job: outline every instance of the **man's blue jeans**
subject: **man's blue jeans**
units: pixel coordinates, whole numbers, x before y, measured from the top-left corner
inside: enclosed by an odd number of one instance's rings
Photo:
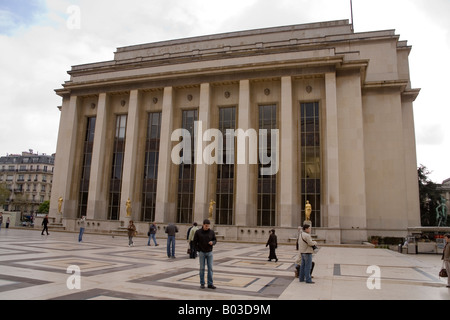
[[[156,247],[157,244],[156,237],[156,234],[150,234],[149,238],[148,239],[148,246],[150,246],[150,242],[152,238]]]
[[[85,228],[80,228],[79,237],[78,241],[81,242],[82,240],[82,239],[84,232]]]
[[[168,236],[167,241],[167,256],[170,257],[174,257],[175,255],[175,236]]]
[[[198,253],[200,265],[200,270],[199,274],[200,278],[200,283],[201,285],[205,285],[204,272],[205,274],[205,262],[206,260],[208,270],[207,279],[207,284],[209,285],[213,285],[213,252],[205,252],[199,251]]]
[[[299,275],[299,280],[300,282],[304,282],[306,277],[306,283],[311,283],[312,281],[311,275],[312,259],[312,254],[308,253],[302,253],[301,256],[301,265]]]

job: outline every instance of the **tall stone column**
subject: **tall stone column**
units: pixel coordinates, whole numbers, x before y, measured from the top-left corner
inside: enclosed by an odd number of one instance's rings
[[[203,158],[203,151],[208,142],[203,142],[203,132],[210,128],[210,103],[211,89],[209,83],[203,83],[200,88],[199,117],[198,116],[199,123],[197,126],[198,131],[196,138],[196,155],[195,153],[196,165],[195,192],[194,209],[193,220],[200,224],[201,224],[204,219],[208,217],[209,202],[208,195],[210,165],[206,163]]]
[[[53,176],[51,201],[49,213],[49,217],[56,218],[56,223],[63,217],[76,218],[76,212],[77,198],[72,189],[73,173],[72,175],[75,158],[77,138],[78,123],[78,111],[80,100],[77,96],[70,96],[70,98],[64,98],[61,110],[60,122],[55,161],[55,171]],[[61,209],[62,215],[58,213],[58,200],[61,196],[63,200]]]
[[[341,240],[344,242],[358,241],[358,239],[367,239],[366,175],[365,170],[365,149],[364,128],[363,109],[361,91],[361,80],[360,69],[355,70],[340,71],[336,82],[338,90],[337,92],[339,128],[339,170],[340,178],[342,182],[339,191],[339,204],[343,209],[340,213]]]
[[[293,116],[292,77],[282,77],[281,82],[281,108],[280,112],[281,118],[281,124],[280,128],[281,138],[279,151],[280,153],[279,176],[280,190],[280,206],[279,221],[280,227],[292,227],[300,225],[300,213],[298,201],[297,182],[296,184],[298,158],[295,143],[296,139],[295,120]]]
[[[339,178],[339,161],[338,138],[338,123],[337,102],[336,73],[325,73],[326,107],[326,123],[325,136],[326,145],[324,146],[325,160],[324,172],[325,182],[324,189],[326,197],[324,201],[328,218],[326,227],[336,229],[333,231],[328,232],[327,239],[327,242],[336,243],[340,243],[341,238],[339,229],[340,227],[340,201]]]
[[[135,185],[137,160],[139,151],[138,148],[139,126],[139,101],[140,94],[138,90],[132,90],[130,93],[128,110],[126,138],[124,159],[122,179],[121,196],[120,217],[120,221],[139,220],[140,213],[135,196]],[[126,209],[128,198],[131,202],[131,216],[127,216],[127,211]]]
[[[169,194],[171,179],[171,168],[172,164],[171,155],[171,148],[172,144],[171,140],[171,136],[173,129],[173,125],[174,109],[173,105],[174,95],[174,91],[173,87],[166,87],[164,91],[161,124],[161,129],[160,148],[158,166],[158,174],[156,200],[155,215],[155,220],[160,223],[169,222],[175,222],[175,207],[169,204]]]
[[[100,93],[98,101],[93,148],[91,166],[87,212],[87,219],[94,219],[107,220],[107,210],[108,206],[107,201],[107,188],[105,188],[106,181],[105,178],[105,164],[109,162],[106,159],[106,144],[107,122],[108,114],[107,116],[108,95],[105,93]]]
[[[406,96],[402,97],[402,112],[405,152],[405,169],[406,187],[407,207],[406,214],[408,222],[408,227],[420,226],[420,216],[419,187],[417,181],[418,178],[417,173],[417,160],[414,123],[413,102],[415,96],[411,97]],[[446,197],[449,198],[448,191]]]
[[[246,148],[242,150],[238,147],[236,151],[238,154],[238,158],[240,153],[245,152],[245,163],[241,164],[237,163],[235,166],[236,170],[236,189],[235,224],[238,226],[247,226],[252,224],[257,218],[250,216],[254,214],[252,210],[251,187],[250,183],[251,171],[249,157],[250,148]],[[249,129],[253,129],[251,126],[251,116],[250,89],[250,80],[240,80],[238,115],[238,124],[237,128],[245,132]]]

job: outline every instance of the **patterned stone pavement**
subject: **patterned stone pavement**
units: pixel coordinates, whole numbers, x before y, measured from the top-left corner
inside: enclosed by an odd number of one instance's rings
[[[214,282],[216,290],[199,288],[198,259],[189,259],[186,253],[187,245],[185,240],[177,239],[175,260],[166,257],[166,238],[158,238],[159,246],[147,246],[147,238],[135,237],[135,247],[128,247],[128,238],[120,236],[85,234],[83,243],[77,243],[78,234],[52,231],[49,236],[41,236],[40,230],[26,229],[2,229],[0,231],[0,300],[31,300],[130,300],[284,300],[321,299],[332,300],[377,299],[382,300],[413,299],[450,300],[450,290],[445,287],[445,280],[437,277],[440,266],[440,257],[436,255],[420,256],[403,255],[387,250],[339,247],[323,247],[315,257],[314,285],[307,285],[294,278],[294,262],[297,252],[293,245],[281,245],[277,250],[279,262],[267,262],[268,250],[263,244],[220,242],[214,247]],[[372,278],[378,274],[367,271],[370,266],[379,267],[379,279]]]

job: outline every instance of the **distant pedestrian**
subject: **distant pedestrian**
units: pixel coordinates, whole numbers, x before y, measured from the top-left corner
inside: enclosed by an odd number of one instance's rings
[[[155,246],[158,246],[158,244],[156,240],[156,235],[157,229],[156,222],[154,222],[150,225],[148,233],[149,238],[148,239],[148,244],[146,245],[150,246],[151,244],[151,239],[153,239]]]
[[[276,263],[278,260],[277,256],[275,251],[277,247],[277,237],[275,234],[275,230],[273,229],[269,231],[269,238],[266,244],[266,247],[269,246],[269,254],[268,261],[272,261],[274,258]]]
[[[311,226],[306,223],[303,227],[303,231],[300,236],[299,243],[299,253],[301,256],[301,263],[299,275],[299,282],[305,282],[309,284],[314,283],[311,278],[312,259],[312,255],[314,252],[313,246],[315,246],[318,244],[314,241],[313,241],[310,234],[311,230]]]
[[[86,217],[83,215],[79,221],[80,225],[79,235],[78,240],[78,242],[82,242],[82,238],[86,227]]]
[[[200,268],[199,272],[201,289],[205,289],[205,281],[204,277],[205,269],[205,261],[208,268],[207,280],[208,288],[212,289],[216,289],[213,283],[213,246],[217,243],[216,237],[214,231],[210,229],[210,222],[207,218],[203,222],[203,226],[195,233],[193,242],[195,247],[198,251]]]
[[[448,233],[444,235],[444,238],[446,242],[443,252],[442,259],[444,263],[445,268],[449,276],[447,279],[447,288],[450,288],[450,234]]]
[[[133,238],[136,234],[136,226],[134,224],[133,220],[130,220],[127,228],[129,241],[129,247],[134,246]]]
[[[1,227],[3,222],[3,217],[1,212],[0,215],[0,229],[1,231]]]
[[[49,221],[48,219],[48,215],[46,215],[43,220],[42,223],[43,229],[41,233],[41,235],[44,235],[44,231],[46,231],[46,234],[49,235],[48,230],[48,225]]]
[[[10,217],[7,217],[6,224],[5,223],[6,228],[9,228],[10,221]]]
[[[171,223],[166,227],[165,232],[166,233],[168,234],[167,243],[167,256],[170,258],[175,258],[175,236],[177,232],[178,234],[178,229],[176,225]]]
[[[191,259],[195,259],[197,256],[197,250],[194,244],[194,240],[195,234],[198,229],[197,222],[194,222],[192,228],[191,226],[188,238],[189,250],[190,248],[189,254]]]

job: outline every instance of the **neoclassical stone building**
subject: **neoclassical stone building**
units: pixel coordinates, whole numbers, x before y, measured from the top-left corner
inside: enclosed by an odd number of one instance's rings
[[[211,35],[118,48],[114,60],[75,66],[69,71],[70,78],[56,93],[62,97],[61,114],[50,215],[58,217],[58,198],[63,197],[62,218],[67,229],[76,229],[76,217],[86,215],[92,229],[108,232],[132,219],[136,221],[140,232],[146,233],[149,221],[158,221],[162,226],[173,221],[183,228],[207,218],[210,201],[215,201],[212,212],[216,231],[226,239],[249,240],[266,240],[270,228],[276,228],[280,241],[289,241],[305,218],[304,210],[307,199],[312,205],[311,220],[317,235],[329,243],[362,242],[372,235],[405,236],[408,228],[420,225],[413,104],[420,90],[411,88],[408,57],[411,47],[392,30],[354,33],[348,21],[342,20]],[[217,139],[204,134],[209,129],[216,129],[224,135],[221,144],[213,145]],[[277,170],[268,176],[260,173],[276,161]],[[127,216],[126,203],[130,199],[132,216]],[[181,141],[193,148],[180,150]],[[174,154],[184,160],[181,164],[174,160]],[[235,136],[226,135],[227,130],[234,130]],[[208,155],[217,161],[207,164]],[[268,143],[266,148],[261,147],[262,138]],[[182,139],[176,132],[185,132]]]

